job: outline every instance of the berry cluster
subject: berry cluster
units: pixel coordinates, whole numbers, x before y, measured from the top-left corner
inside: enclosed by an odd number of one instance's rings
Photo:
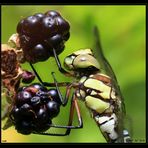
[[[29,86],[19,88],[16,98],[15,103],[11,111],[10,116],[13,121],[14,121],[16,130],[20,133],[23,134],[29,134],[32,132],[43,132],[49,129],[52,122],[52,118],[56,117],[58,114],[60,110],[60,108],[61,102],[56,89],[49,89],[49,90],[38,83],[34,83]]]
[[[64,49],[64,43],[69,39],[70,35],[69,31],[70,27],[69,23],[57,12],[52,10],[45,13],[46,14],[38,13],[23,19],[18,23],[17,28],[17,32],[19,35],[20,44],[23,49],[24,54],[25,58],[28,62],[34,63],[47,60],[50,56],[53,56],[53,50],[51,49],[55,48],[57,54],[60,54]]]

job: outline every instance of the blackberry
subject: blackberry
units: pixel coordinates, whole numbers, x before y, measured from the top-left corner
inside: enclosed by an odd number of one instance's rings
[[[56,12],[58,11],[51,10],[49,11],[48,11],[44,14],[47,16],[49,16],[53,18],[60,16],[61,16],[60,13]]]
[[[52,10],[45,13],[46,14],[38,13],[33,15],[25,18],[20,21],[17,26],[17,33],[19,34],[20,44],[23,50],[26,61],[33,63],[36,63],[41,61],[45,61],[50,57],[54,56],[52,50],[54,47],[58,55],[59,54],[63,51],[65,46],[65,42],[69,39],[70,35],[69,31],[70,27],[69,23],[57,12]]]
[[[60,110],[60,99],[58,95],[57,90],[53,88],[48,90],[47,88],[42,85],[38,83],[34,83],[28,86],[23,86],[20,88],[19,89],[16,96],[16,101],[15,99],[14,105],[10,113],[10,119],[12,119],[15,126],[15,128],[19,133],[27,135],[32,133],[33,132],[43,132],[49,129],[52,123],[52,118],[56,117],[58,114]]]
[[[18,92],[16,100],[17,104],[19,105],[30,102],[30,100],[32,97],[31,93],[27,91],[23,90],[19,92]]]

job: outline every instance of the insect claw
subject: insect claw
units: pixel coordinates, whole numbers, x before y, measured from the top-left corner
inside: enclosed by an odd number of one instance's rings
[[[51,73],[53,76],[55,72],[51,72]]]

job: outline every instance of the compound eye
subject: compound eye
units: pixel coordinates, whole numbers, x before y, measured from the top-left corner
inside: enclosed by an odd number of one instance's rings
[[[72,56],[70,57],[66,57],[64,63],[65,68],[69,70],[72,69],[73,69],[73,59],[76,57]]]

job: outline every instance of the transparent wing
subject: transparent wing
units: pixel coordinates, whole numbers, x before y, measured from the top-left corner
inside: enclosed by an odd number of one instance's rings
[[[123,118],[125,114],[125,107],[123,97],[121,93],[120,88],[118,84],[117,79],[113,71],[111,66],[105,57],[103,53],[102,47],[101,46],[99,32],[97,27],[95,25],[94,30],[95,46],[93,49],[94,54],[97,59],[99,62],[101,66],[101,72],[111,77],[112,85],[115,90],[116,91],[119,103],[119,106],[117,110],[116,111],[117,117],[118,115],[119,125],[119,133],[122,133],[123,131]]]

